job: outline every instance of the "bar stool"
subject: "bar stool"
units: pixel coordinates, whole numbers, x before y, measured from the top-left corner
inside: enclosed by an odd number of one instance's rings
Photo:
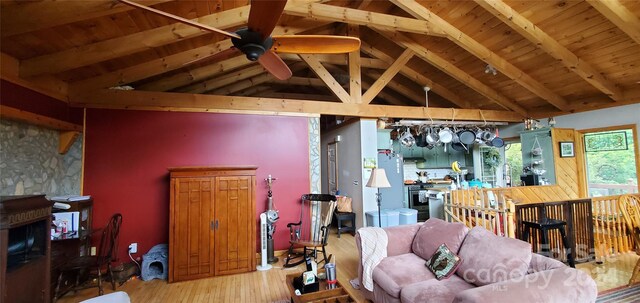
[[[528,241],[531,229],[535,229],[539,230],[542,239],[541,240],[542,252],[547,252],[546,256],[550,256],[550,251],[548,235],[548,231],[557,229],[560,233],[563,245],[567,253],[567,259],[569,266],[575,268],[575,263],[570,245],[565,230],[567,225],[565,221],[547,218],[546,214],[546,210],[543,205],[541,208],[539,219],[535,222],[529,221],[522,221],[523,226],[522,241]]]
[[[337,223],[338,238],[340,238],[340,234],[344,232],[351,232],[352,235],[355,235],[355,224],[356,214],[353,212],[340,212],[336,211],[335,216]],[[343,226],[343,221],[350,221],[352,225],[348,226]]]

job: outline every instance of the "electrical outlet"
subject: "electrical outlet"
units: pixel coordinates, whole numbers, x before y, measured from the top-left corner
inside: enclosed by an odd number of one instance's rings
[[[131,243],[129,246],[129,252],[133,254],[136,253],[137,253],[138,243]]]
[[[96,248],[97,247],[93,246],[90,248],[90,254],[91,256],[95,256],[96,254]]]

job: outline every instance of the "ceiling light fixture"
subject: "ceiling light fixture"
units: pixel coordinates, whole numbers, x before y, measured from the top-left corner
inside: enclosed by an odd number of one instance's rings
[[[428,96],[428,92],[431,88],[427,86],[424,86],[423,88],[425,92],[425,107],[429,108]]]
[[[485,68],[485,73],[488,74],[490,73],[495,76],[497,75],[497,70],[492,65],[488,64],[487,64]]]

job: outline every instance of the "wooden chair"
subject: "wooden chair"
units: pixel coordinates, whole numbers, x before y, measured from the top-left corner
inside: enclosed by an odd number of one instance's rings
[[[54,303],[61,295],[59,292],[63,274],[71,272],[75,273],[76,277],[76,281],[72,290],[76,290],[93,287],[98,287],[100,296],[104,294],[102,286],[103,270],[105,271],[104,275],[108,274],[112,285],[113,290],[116,290],[115,280],[112,272],[111,263],[116,256],[119,231],[122,221],[122,215],[118,213],[111,217],[107,225],[102,231],[101,239],[97,256],[83,256],[72,260],[66,264],[61,268],[54,296]],[[97,285],[89,284],[88,286],[80,283],[81,277],[87,273],[97,275]]]
[[[290,230],[290,245],[284,267],[292,267],[305,262],[306,258],[311,256],[319,263],[323,262],[326,264],[332,255],[327,256],[326,249],[327,241],[329,233],[329,228],[336,204],[336,198],[334,195],[322,194],[306,194],[301,197],[301,202],[300,221],[296,223],[290,223],[286,225]],[[322,252],[322,261],[317,261],[317,254]],[[300,251],[294,251],[299,248],[303,249]],[[319,253],[318,248],[322,248]]]
[[[619,206],[624,218],[624,220],[635,243],[635,248],[636,254],[640,255],[640,196],[634,195],[621,195],[618,200]],[[640,260],[638,260],[635,266],[628,284],[630,285],[636,282],[640,282]]]

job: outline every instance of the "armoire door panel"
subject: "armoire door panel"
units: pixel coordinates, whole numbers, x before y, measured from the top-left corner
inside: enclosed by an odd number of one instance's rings
[[[251,252],[250,243],[255,240],[250,238],[252,233],[250,233],[247,226],[249,222],[246,218],[255,216],[256,215],[246,213],[253,210],[251,201],[252,187],[251,177],[247,176],[241,176],[237,177],[216,177],[216,198],[215,209],[216,219],[220,220],[220,224],[216,234],[216,246],[215,257],[217,265],[215,269],[217,274],[240,272],[250,271],[251,259],[256,252]]]
[[[213,232],[210,228],[210,222],[213,217],[213,186],[211,178],[178,178],[176,184],[178,196],[175,200],[174,211],[175,220],[174,233],[178,245],[174,247],[174,266],[178,269],[174,277],[177,281],[211,276],[213,272]]]

